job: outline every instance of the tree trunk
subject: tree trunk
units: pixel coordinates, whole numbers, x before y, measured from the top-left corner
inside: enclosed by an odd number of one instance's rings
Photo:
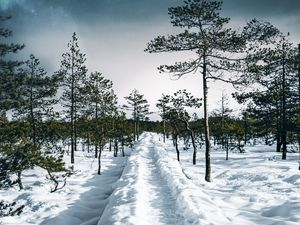
[[[139,120],[137,120],[137,140],[139,140],[139,131],[140,133],[139,128]]]
[[[298,102],[299,100],[298,105],[299,109],[298,112],[300,112],[300,44],[298,44]],[[299,171],[300,169],[300,134],[298,131],[298,140],[299,156]],[[300,116],[299,113],[298,116]]]
[[[101,145],[99,150],[98,159],[98,175],[101,175],[101,157],[102,149],[102,145]]]
[[[118,142],[116,138],[115,137],[114,144],[114,157],[117,157],[118,155]]]
[[[281,152],[282,141],[281,140],[281,121],[282,121],[280,105],[277,102],[276,107],[276,152]]]
[[[206,166],[205,175],[205,179],[207,182],[211,182],[211,173],[210,154],[210,149],[209,130],[208,112],[207,101],[208,89],[207,85],[207,81],[206,74],[207,76],[206,63],[206,57],[204,54],[203,63],[203,97],[204,115],[204,119],[205,137],[205,158]]]
[[[74,125],[74,150],[76,153],[77,149],[77,114],[76,105],[76,101],[75,104],[75,110]]]
[[[229,145],[228,140],[227,138],[226,145],[226,160],[230,159],[229,158]]]
[[[22,182],[21,177],[22,172],[20,171],[18,171],[17,174],[17,184],[19,185],[19,189],[22,190],[23,190],[23,186]]]
[[[221,117],[221,145],[223,150],[225,146],[224,141],[224,115],[225,117],[224,113],[225,114],[224,110],[225,112],[224,105],[225,104],[224,101],[225,101],[224,92],[222,92],[221,108],[221,114],[222,112]]]
[[[109,142],[109,152],[113,151],[112,150],[112,139],[110,137]]]
[[[71,74],[72,78],[71,91],[71,107],[70,111],[71,127],[71,164],[74,164],[74,149],[75,151],[74,146],[74,83],[73,66],[72,69],[72,76]]]
[[[193,165],[196,165],[197,152],[197,148],[195,142],[194,134],[192,131],[190,132],[193,148],[194,149],[193,156]]]
[[[95,135],[96,133],[95,144],[95,156],[93,157],[97,158],[98,156],[98,105],[96,100],[95,111],[95,115],[96,125],[96,129],[95,133],[96,131]]]
[[[172,131],[176,133],[173,134],[173,144],[174,144],[177,156],[177,160],[180,161],[180,153],[178,147],[178,140],[179,130],[176,124],[172,124],[174,130]]]
[[[175,138],[175,147],[177,155],[177,160],[180,161],[180,153],[178,147],[178,136],[176,133]]]
[[[122,156],[125,157],[124,144],[124,138],[122,138],[121,145],[122,152]]]
[[[285,62],[285,56],[283,59],[282,77],[282,139],[282,159],[285,160],[286,160],[287,154],[287,125],[286,108],[286,79]]]
[[[197,149],[195,142],[194,132],[191,130],[187,121],[183,121],[183,120],[181,121],[185,123],[186,130],[189,132],[191,138],[193,149],[193,165],[196,165]]]
[[[164,118],[163,123],[163,141],[165,144],[166,136],[166,122]]]
[[[134,125],[134,141],[138,140],[137,139],[137,121],[135,118]]]
[[[30,86],[31,84],[30,91],[30,115],[31,119],[30,120],[32,132],[32,139],[33,143],[37,144],[36,143],[36,123],[34,115],[33,98],[33,79],[34,73],[34,69],[32,66],[31,77],[31,81],[29,82],[31,82]]]

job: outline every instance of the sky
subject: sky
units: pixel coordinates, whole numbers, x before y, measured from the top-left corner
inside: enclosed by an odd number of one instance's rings
[[[87,58],[86,64],[89,72],[99,71],[108,79],[112,80],[114,84],[114,89],[118,96],[120,105],[125,103],[124,97],[128,95],[135,87],[150,102],[150,110],[154,113],[149,117],[154,120],[159,119],[155,105],[162,94],[171,94],[180,89],[186,89],[197,97],[202,97],[202,88],[201,77],[199,73],[188,74],[179,80],[172,80],[168,74],[159,74],[156,68],[160,65],[188,59],[192,55],[175,53],[157,54],[144,53],[147,43],[158,35],[163,35],[178,32],[171,25],[167,11],[168,7],[181,5],[183,1],[177,0],[0,0],[0,15],[12,15],[11,19],[4,24],[13,31],[12,41],[26,44],[25,49],[15,57],[27,59],[31,53],[40,59],[42,66],[46,68],[50,75],[59,69],[62,53],[67,52],[67,44],[74,32],[78,34],[80,48]],[[300,43],[300,0],[224,0],[221,15],[230,17],[232,26],[237,28],[242,26],[253,18],[268,21],[285,33],[290,32],[290,39],[295,43]],[[210,82],[209,87],[209,112],[217,108],[223,92],[230,95],[234,90],[230,85],[218,82]],[[230,106],[236,109],[240,107],[231,99]],[[201,116],[202,109],[196,112]]]

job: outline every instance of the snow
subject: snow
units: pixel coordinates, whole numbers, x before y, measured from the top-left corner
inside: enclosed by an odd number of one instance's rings
[[[144,134],[141,138],[134,151],[129,159],[117,188],[112,195],[110,202],[106,208],[98,224],[99,225],[104,225],[113,224],[118,225],[125,224],[136,225],[141,224],[145,225],[176,224],[185,224],[182,217],[176,213],[176,198],[172,195],[168,185],[160,170],[154,157],[156,149],[154,145],[151,141],[152,134]]]
[[[48,225],[159,225],[166,224],[171,225],[261,225],[300,225],[300,172],[298,168],[298,153],[289,153],[286,161],[281,160],[281,154],[275,152],[274,146],[266,146],[262,145],[246,147],[246,153],[229,153],[229,161],[225,160],[225,152],[216,148],[212,152],[211,156],[212,164],[212,183],[204,182],[204,149],[198,152],[197,165],[192,165],[192,148],[186,151],[181,147],[181,162],[176,161],[176,155],[171,139],[163,144],[161,136],[153,133],[144,133],[136,144],[129,157],[113,157],[111,152],[104,151],[102,159],[103,171],[101,176],[96,174],[97,160],[87,153],[76,152],[75,174],[68,178],[66,188],[50,194],[50,183],[44,178],[45,172],[41,169],[27,170],[23,177],[25,190],[20,191],[13,189],[6,191],[0,190],[1,199],[8,200],[17,200],[26,205],[23,213],[19,216],[0,218],[0,225],[27,225],[31,224]]]
[[[40,168],[36,168],[26,171],[23,176],[25,190],[19,191],[18,189],[4,190],[0,190],[1,199],[10,201],[15,200],[26,205],[23,212],[20,216],[8,217],[0,218],[0,225],[27,225],[31,224],[48,225],[95,225],[99,219],[108,201],[110,195],[114,189],[115,185],[122,173],[127,158],[119,157],[116,158],[112,157],[112,152],[103,152],[102,161],[102,176],[97,175],[97,159],[93,158],[93,153],[89,153],[78,151],[75,154],[74,174],[67,179],[67,183],[64,188],[53,193],[50,193],[50,183],[45,177],[46,172]],[[66,162],[70,161],[69,156],[66,156]]]
[[[208,183],[204,181],[205,164],[204,163],[204,149],[198,152],[197,166],[192,165],[192,150],[181,152],[181,160],[180,164],[184,175],[199,189],[203,191],[206,196],[209,196],[213,203],[221,209],[223,214],[229,222],[212,222],[212,224],[235,224],[252,225],[256,224],[273,225],[295,225],[300,223],[300,172],[298,169],[298,153],[288,153],[288,160],[281,160],[281,153],[275,153],[275,146],[270,146],[260,145],[256,146],[245,147],[246,153],[230,153],[228,162],[225,159],[225,152],[214,150],[211,155],[212,167],[212,182]],[[162,146],[167,150],[167,155],[173,159],[176,159],[176,154],[171,142],[169,141]]]

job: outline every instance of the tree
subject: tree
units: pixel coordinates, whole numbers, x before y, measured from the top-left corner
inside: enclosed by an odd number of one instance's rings
[[[0,49],[0,112],[1,116],[5,116],[7,110],[13,109],[17,107],[20,99],[20,90],[23,78],[22,74],[18,70],[20,66],[21,66],[23,62],[11,60],[9,56],[17,53],[26,46],[23,44],[7,43],[6,39],[9,39],[12,35],[12,31],[8,29],[3,27],[3,23],[12,17],[4,17],[0,16],[0,21],[1,25],[0,30],[0,36],[1,40]]]
[[[117,111],[113,116],[114,127],[113,128],[111,131],[111,135],[115,140],[114,152],[114,156],[117,156],[118,147],[118,142],[122,144],[121,145],[122,156],[125,157],[125,153],[124,148],[126,144],[129,145],[131,145],[132,141],[132,131],[130,128],[128,121],[126,119],[125,114],[126,113]]]
[[[52,106],[57,102],[54,98],[56,94],[58,86],[57,79],[55,76],[51,77],[47,76],[45,71],[40,65],[40,61],[35,56],[31,54],[30,59],[26,61],[27,68],[22,69],[25,75],[24,82],[22,85],[22,91],[20,107],[17,108],[17,112],[15,115],[17,118],[26,120],[30,125],[30,139],[36,144],[38,133],[42,133],[41,129],[38,130],[38,126],[42,124],[42,119],[50,118],[53,114]]]
[[[275,80],[279,80],[279,92],[281,115],[280,114],[281,122],[281,130],[280,135],[282,146],[282,159],[286,160],[287,148],[287,141],[288,121],[288,117],[287,113],[290,108],[288,105],[288,100],[291,88],[291,82],[289,82],[289,76],[293,75],[294,65],[295,51],[290,42],[283,36],[276,44],[274,49],[268,49],[264,59],[265,65],[265,71],[267,71],[267,75],[275,74]],[[266,77],[264,77],[260,82],[265,82]]]
[[[91,119],[95,122],[95,135],[94,133],[95,141],[95,158],[99,157],[98,156],[98,146],[100,139],[100,130],[101,130],[99,122],[101,116],[103,120],[103,118],[108,116],[113,111],[116,104],[116,97],[113,93],[112,87],[113,83],[109,80],[104,78],[100,72],[96,72],[90,74],[90,75],[85,82],[85,85],[83,89],[84,95],[83,99],[85,99],[86,103],[85,114]]]
[[[139,140],[139,131],[140,133],[139,127],[139,123],[142,119],[143,121],[149,113],[149,104],[147,104],[148,102],[144,97],[144,95],[140,94],[135,88],[130,94],[129,96],[125,97],[125,100],[126,98],[128,104],[127,105],[123,105],[123,108],[127,110],[132,111],[132,116],[134,123],[134,140]]]
[[[159,99],[157,104],[156,105],[160,110],[160,115],[163,121],[163,141],[165,144],[166,136],[166,112],[167,108],[168,100],[165,96],[164,94],[161,99]]]
[[[7,44],[4,42],[0,46],[0,111],[1,109],[0,121],[0,188],[8,188],[16,184],[23,190],[22,175],[23,171],[36,166],[42,166],[41,163],[46,157],[46,151],[42,153],[42,149],[47,149],[46,143],[41,141],[46,135],[39,134],[41,138],[37,139],[38,134],[37,129],[37,125],[42,126],[43,122],[42,119],[50,111],[52,102],[49,98],[53,97],[56,92],[55,82],[50,77],[46,77],[45,72],[39,65],[39,61],[32,54],[26,64],[27,68],[21,68],[22,62],[9,60],[10,53],[16,53],[24,47],[24,45],[14,44]],[[47,162],[48,168],[54,168],[54,163],[61,168],[57,168],[55,172],[61,172],[64,167],[64,163],[53,157]],[[0,28],[0,34],[1,38],[6,38],[12,35],[8,29]],[[15,114],[11,121],[6,118],[6,112],[9,110]],[[2,206],[5,208],[13,206],[9,204],[1,205],[0,211],[2,211]],[[0,20],[2,22],[7,19],[1,17]],[[19,209],[13,213],[19,214]]]
[[[62,78],[62,83],[64,90],[62,98],[62,102],[65,109],[66,116],[70,121],[70,126],[71,148],[71,163],[74,164],[74,153],[77,148],[77,136],[76,127],[78,118],[78,114],[81,106],[80,103],[81,92],[84,81],[86,77],[87,70],[84,64],[86,60],[85,55],[81,53],[78,43],[78,39],[76,34],[74,31],[72,38],[68,44],[69,51],[63,54],[60,69],[58,73]]]
[[[160,72],[165,72],[170,73],[179,78],[184,75],[202,69],[201,73],[203,80],[203,101],[205,136],[205,144],[206,148],[205,155],[206,162],[205,175],[205,180],[211,182],[210,147],[207,99],[208,89],[208,80],[218,80],[240,85],[244,80],[245,76],[237,76],[244,69],[243,60],[250,59],[245,57],[241,58],[247,46],[247,40],[254,42],[258,41],[262,42],[276,34],[277,30],[267,23],[261,23],[256,20],[250,21],[241,33],[240,33],[228,27],[229,19],[220,16],[222,2],[218,1],[200,0],[186,0],[183,6],[173,7],[169,8],[169,14],[171,18],[171,22],[173,26],[181,28],[185,30],[177,35],[159,36],[149,43],[145,51],[152,53],[184,51],[193,51],[196,55],[195,59],[187,61],[175,63],[174,65],[163,65],[158,68]],[[231,77],[223,77],[227,75],[231,74]],[[225,71],[231,73],[223,73]]]
[[[220,125],[219,129],[218,129],[220,133],[221,143],[222,148],[225,149],[226,146],[225,145],[227,141],[226,139],[227,139],[226,135],[228,132],[229,124],[228,124],[230,117],[230,113],[231,115],[232,111],[228,106],[228,97],[223,91],[220,103],[220,108],[216,109],[212,114],[213,117],[219,117],[221,121],[220,120]]]
[[[253,66],[254,76],[254,80],[258,86],[255,90],[249,93],[243,93],[237,96],[237,99],[241,102],[245,101],[245,99],[251,99],[255,106],[252,112],[264,126],[266,126],[266,134],[274,132],[277,143],[277,153],[282,149],[282,159],[286,159],[287,149],[287,135],[288,131],[292,131],[291,125],[293,116],[295,106],[294,102],[297,102],[294,96],[296,96],[293,89],[296,89],[296,75],[295,60],[297,57],[297,52],[295,47],[288,40],[285,36],[281,34],[276,41],[269,46],[258,49],[253,56],[262,60],[259,64]]]
[[[110,130],[115,129],[110,127],[109,126],[110,119],[116,112],[117,108],[116,106],[117,102],[117,98],[112,88],[113,83],[109,80],[104,78],[102,74],[98,72],[90,74],[86,81],[82,92],[83,96],[82,99],[84,99],[86,105],[85,108],[85,114],[88,119],[87,121],[92,121],[90,127],[92,132],[89,136],[95,145],[95,158],[98,158],[98,174],[101,175],[101,154],[109,136]],[[99,152],[97,151],[99,146]]]
[[[156,106],[162,111],[164,111],[163,118],[169,122],[173,128],[173,139],[175,146],[177,154],[177,160],[180,161],[178,145],[178,138],[180,133],[180,125],[184,126],[184,131],[187,131],[189,136],[191,139],[194,152],[193,153],[193,162],[194,166],[196,163],[197,149],[195,140],[194,131],[190,127],[190,121],[191,117],[187,111],[187,108],[200,108],[201,104],[201,100],[192,96],[192,95],[185,90],[179,90],[172,95],[174,96],[163,95],[159,102]]]
[[[20,133],[22,131],[15,129],[21,127],[16,126],[7,119],[6,115],[7,111],[11,110],[15,110],[19,105],[21,98],[21,94],[23,79],[23,75],[19,71],[19,69],[23,62],[15,61],[10,59],[12,55],[17,53],[25,47],[25,46],[21,44],[9,43],[6,40],[12,36],[12,31],[8,29],[3,27],[3,23],[12,17],[4,17],[0,16],[0,21],[1,25],[0,30],[0,36],[1,40],[0,49],[0,157],[0,187],[13,185],[15,183],[18,183],[20,188],[23,188],[19,178],[21,175],[21,173],[17,173],[17,180],[14,182],[10,180],[10,174],[16,174],[17,168],[14,167],[13,161],[9,156],[15,151],[18,140],[16,133]]]

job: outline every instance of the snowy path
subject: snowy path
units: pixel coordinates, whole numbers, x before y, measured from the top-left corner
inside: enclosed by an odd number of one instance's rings
[[[161,175],[160,170],[157,164],[154,152],[156,151],[153,139],[153,135],[148,133],[142,136],[142,140],[137,145],[134,152],[131,156],[125,169],[119,185],[112,197],[110,202],[98,224],[98,225],[117,224],[117,225],[126,224],[161,225],[178,225],[185,224],[182,217],[176,214],[176,201],[173,197],[167,183],[166,179]]]
[[[141,157],[139,171],[139,179],[137,183],[141,188],[142,191],[138,193],[138,202],[136,210],[137,214],[141,218],[147,218],[148,224],[182,224],[181,219],[175,213],[176,209],[175,207],[176,203],[173,197],[165,179],[161,175],[156,163],[154,159],[154,149],[152,141],[147,145],[142,147],[141,152]]]

